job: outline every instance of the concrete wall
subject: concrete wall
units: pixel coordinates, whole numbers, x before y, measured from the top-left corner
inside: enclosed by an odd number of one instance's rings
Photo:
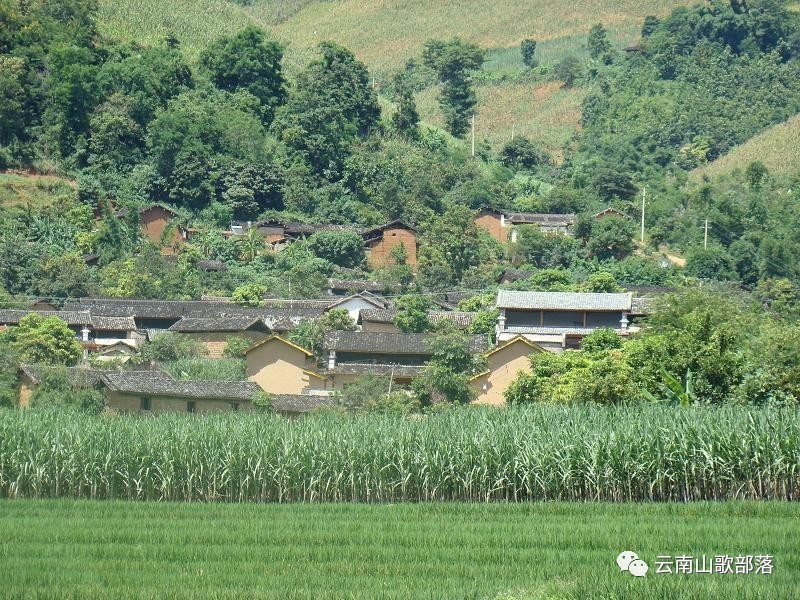
[[[228,339],[232,337],[237,337],[251,341],[252,345],[268,337],[268,333],[256,331],[242,331],[240,332],[202,332],[181,334],[203,344],[207,351],[210,358],[221,358],[227,346]]]
[[[171,412],[188,412],[189,403],[194,403],[194,413],[219,412],[238,410],[242,411],[253,409],[251,401],[227,400],[212,400],[122,393],[109,391],[107,397],[107,405],[111,408],[118,411],[135,413],[142,412],[158,413]],[[150,411],[142,411],[142,398],[150,398]]]
[[[246,367],[248,379],[255,382],[266,392],[276,394],[300,394],[306,389],[326,390],[326,383],[324,379],[307,373],[316,366],[314,361],[301,351],[277,339],[273,339],[249,351],[246,356]]]
[[[508,386],[517,376],[520,371],[530,371],[530,365],[529,356],[538,350],[521,341],[511,343],[488,356],[488,373],[470,382],[477,395],[474,403],[496,406],[505,405],[504,393]]]
[[[406,253],[406,263],[415,268],[417,264],[417,242],[415,233],[406,229],[400,228],[388,228],[383,233],[383,237],[377,241],[373,242],[367,250],[367,262],[370,268],[380,268],[393,265],[394,261],[391,256],[391,249],[403,243]]]

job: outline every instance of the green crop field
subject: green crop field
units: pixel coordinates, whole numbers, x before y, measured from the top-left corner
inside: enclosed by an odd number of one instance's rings
[[[568,407],[540,405],[499,411],[478,408],[447,411],[415,419],[389,415],[318,415],[296,420],[266,414],[166,415],[156,417],[67,415],[57,412],[0,410],[0,497],[33,498],[60,497],[111,499],[214,501],[488,501],[564,500],[583,501],[797,499],[800,495],[800,412],[791,408],[702,407],[680,410],[656,406],[607,407],[584,405]]]
[[[731,172],[738,169],[743,171],[753,161],[762,161],[772,173],[778,175],[794,175],[800,172],[800,119],[800,115],[796,115],[790,119],[770,128],[737,147],[727,154],[707,165],[694,170],[691,175],[692,179],[699,180],[704,176],[712,177]]]
[[[100,0],[100,26],[103,33],[118,39],[154,44],[173,33],[192,59],[217,36],[232,34],[248,24],[258,24],[287,46],[285,63],[291,72],[309,60],[313,46],[324,40],[333,40],[353,50],[370,68],[380,84],[389,69],[400,67],[408,58],[418,57],[427,39],[461,37],[488,49],[487,70],[516,75],[522,70],[519,42],[530,36],[537,40],[537,58],[541,64],[552,65],[568,54],[585,54],[586,35],[592,24],[604,23],[613,42],[620,48],[637,41],[644,16],[665,15],[676,6],[693,4],[692,0],[631,0],[566,3],[555,0],[480,2],[476,0],[461,1],[385,0],[373,3],[360,0],[315,1],[311,0],[254,0],[246,7],[226,0],[179,0],[166,4],[152,0]],[[480,135],[496,147],[508,140],[512,123],[521,135],[526,135],[557,155],[578,127],[582,92],[552,90],[548,85],[498,82],[479,88],[478,117],[481,124]],[[441,121],[432,90],[425,91],[418,100],[422,119],[434,126]]]
[[[28,205],[37,206],[47,205],[53,202],[55,198],[74,195],[75,191],[75,183],[66,179],[50,176],[29,175],[14,173],[0,173],[0,206]]]
[[[476,598],[516,600],[543,598],[792,598],[800,592],[800,549],[795,536],[800,527],[800,510],[791,503],[608,504],[539,503],[523,504],[267,504],[197,504],[28,500],[0,502],[0,595],[5,597],[140,598],[403,598]],[[773,574],[656,574],[656,556],[773,556]],[[651,568],[641,579],[619,570],[614,560],[622,550],[634,550]]]

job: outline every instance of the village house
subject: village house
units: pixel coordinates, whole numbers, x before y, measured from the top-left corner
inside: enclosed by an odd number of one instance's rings
[[[157,245],[163,245],[174,251],[189,238],[189,231],[175,222],[178,215],[166,206],[159,204],[153,204],[137,210],[142,235]],[[123,218],[129,213],[123,209],[113,213],[118,218]]]
[[[133,319],[129,317],[108,317],[93,315],[87,310],[36,311],[30,310],[0,309],[0,326],[17,326],[22,318],[30,314],[37,314],[43,317],[56,317],[65,322],[85,348],[94,350],[119,343],[124,343],[132,348],[136,348],[141,340],[136,335],[136,327]]]
[[[536,225],[543,233],[562,234],[568,234],[576,219],[576,214],[549,214],[518,212],[508,212],[490,208],[483,208],[478,213],[475,219],[475,224],[486,231],[495,239],[502,244],[512,243],[516,242],[516,233],[513,226],[520,225]]]
[[[248,349],[245,355],[247,379],[259,385],[262,390],[272,394],[282,394],[295,395],[320,393],[329,389],[326,377],[317,371],[317,362],[313,353],[279,336],[271,336]]]
[[[392,333],[401,333],[398,327],[393,323],[398,311],[392,309],[368,309],[361,310],[357,322],[362,331]],[[449,311],[429,311],[428,316],[430,322],[434,324],[444,320],[452,322],[459,330],[467,330],[471,324],[474,318],[477,313],[473,312]]]
[[[420,375],[432,356],[430,346],[436,335],[399,333],[331,331],[324,337],[323,348],[327,360],[323,372],[332,381],[331,389],[339,390],[366,374],[388,376],[398,384],[408,384],[414,378]],[[485,352],[488,348],[488,341],[485,336],[469,336],[469,346],[471,351],[475,353]]]
[[[237,222],[232,224],[230,231],[223,233],[228,237],[246,235],[250,229],[256,229],[273,251],[280,251],[295,240],[304,239],[315,233],[325,231],[351,231],[363,237],[367,264],[372,269],[395,265],[395,260],[391,251],[398,246],[404,246],[405,263],[415,268],[417,264],[417,234],[414,228],[398,220],[376,227],[358,227],[351,225],[327,224],[285,223],[271,220],[257,222]]]
[[[580,339],[599,328],[611,328],[621,335],[626,335],[632,331],[629,322],[633,301],[631,293],[532,292],[499,290],[496,305],[500,312],[497,328],[497,338],[500,343],[521,335],[547,350],[556,351],[580,347]]]
[[[243,339],[254,344],[268,337],[271,331],[262,318],[251,313],[247,314],[222,315],[214,317],[184,317],[167,330],[174,333],[179,333],[202,344],[210,358],[221,358],[231,337]]]
[[[101,382],[107,391],[107,407],[123,412],[149,412],[153,413],[172,412],[196,413],[247,410],[253,409],[252,400],[262,390],[255,384],[248,381],[176,380],[167,374],[159,371],[119,371],[102,374]]]
[[[496,406],[500,406],[505,404],[504,394],[509,385],[520,373],[530,371],[530,356],[535,353],[544,352],[541,347],[519,335],[503,343],[486,353],[487,367],[485,371],[472,377],[469,383],[475,393],[475,399],[472,403]]]
[[[18,376],[19,386],[18,405],[23,408],[28,407],[32,396],[35,390],[42,382],[47,373],[57,370],[66,375],[68,384],[76,388],[102,388],[102,376],[108,372],[104,370],[90,369],[75,367],[54,367],[22,364],[19,369]]]

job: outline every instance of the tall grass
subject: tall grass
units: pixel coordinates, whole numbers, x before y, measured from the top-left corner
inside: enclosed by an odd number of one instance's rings
[[[458,410],[415,420],[386,416],[319,415],[292,421],[269,415],[122,417],[114,418],[12,411],[0,412],[0,496],[144,499],[202,501],[316,502],[321,501],[526,501],[530,500],[613,501],[681,501],[764,498],[795,499],[800,491],[800,415],[793,409],[728,407],[675,410],[659,407],[564,407],[538,406],[515,410]]]

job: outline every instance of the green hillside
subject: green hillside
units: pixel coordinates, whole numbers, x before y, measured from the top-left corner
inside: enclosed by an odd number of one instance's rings
[[[729,153],[706,165],[693,171],[691,175],[692,179],[698,180],[704,176],[711,177],[728,173],[737,169],[744,170],[752,161],[761,161],[773,174],[784,175],[791,175],[800,171],[800,149],[797,144],[800,139],[800,115],[796,115],[790,119],[770,128],[739,146]]]
[[[74,195],[75,191],[75,182],[59,177],[21,174],[8,172],[9,173],[0,173],[0,206],[10,206],[27,205],[40,206],[49,205],[58,199]]]
[[[195,57],[214,38],[234,32],[251,23],[261,26],[286,45],[286,64],[292,69],[309,60],[311,48],[323,40],[334,40],[349,48],[371,68],[379,86],[388,71],[403,64],[407,59],[418,56],[426,39],[459,36],[489,49],[486,69],[514,76],[523,69],[518,47],[521,40],[530,37],[537,39],[537,59],[544,65],[553,65],[569,53],[583,54],[586,35],[591,26],[601,21],[619,48],[636,42],[645,15],[667,15],[673,7],[692,3],[687,0],[596,1],[571,4],[551,0],[480,2],[476,0],[435,2],[390,0],[366,3],[359,0],[314,1],[302,0],[254,0],[248,7],[224,0],[177,0],[167,5],[153,0],[101,0],[100,31],[118,39],[153,44],[170,34],[177,37],[188,54]],[[512,123],[518,132],[528,136],[556,153],[575,131],[579,122],[582,94],[549,85],[507,82],[484,85],[479,89],[479,137],[488,139],[494,147],[510,138]],[[437,125],[440,120],[433,90],[426,90],[418,100],[424,120]]]

